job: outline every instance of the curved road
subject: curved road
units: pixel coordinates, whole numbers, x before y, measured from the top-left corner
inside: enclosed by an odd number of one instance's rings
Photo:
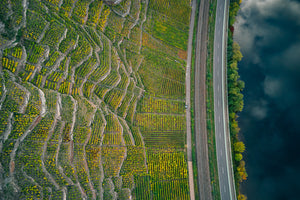
[[[228,123],[228,114],[227,93],[226,56],[225,58],[226,52],[227,28],[228,0],[218,0],[217,3],[216,22],[215,26],[214,45],[213,79],[214,91],[214,110],[215,132],[216,146],[218,169],[219,180],[221,200],[235,200],[236,198],[235,186],[233,178],[230,137]]]

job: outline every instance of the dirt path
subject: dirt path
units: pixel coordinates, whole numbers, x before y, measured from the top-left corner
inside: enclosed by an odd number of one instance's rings
[[[212,192],[210,174],[209,165],[207,133],[206,112],[206,66],[207,50],[208,30],[209,8],[210,0],[201,0],[199,8],[199,14],[197,32],[196,46],[195,61],[195,99],[195,131],[196,153],[197,166],[198,176],[198,187],[199,191],[200,199],[212,200]]]
[[[190,99],[191,87],[190,85],[191,81],[190,79],[191,69],[192,49],[194,28],[195,18],[195,14],[197,3],[196,5],[196,0],[192,0],[192,9],[190,25],[189,30],[188,51],[187,59],[186,74],[186,103],[187,107],[186,111],[187,141],[187,148],[188,166],[189,182],[190,198],[191,200],[195,200],[194,181],[193,171],[192,156],[191,127],[191,120],[190,105],[191,101]]]
[[[2,105],[6,97],[7,91],[6,87],[5,86],[5,81],[2,75],[2,73],[0,78],[2,79],[2,84],[1,82],[3,89],[3,93],[0,100],[0,110],[2,107]]]

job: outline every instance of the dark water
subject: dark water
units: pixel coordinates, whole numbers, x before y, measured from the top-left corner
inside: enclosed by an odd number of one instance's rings
[[[300,0],[243,0],[239,14],[238,21],[235,26],[235,40],[239,42],[244,57],[239,66],[241,78],[245,81],[244,99],[245,103],[244,111],[240,115],[239,119],[241,130],[241,134],[247,149],[245,155],[248,175],[248,179],[242,186],[242,190],[247,195],[249,200],[300,200],[300,154]]]

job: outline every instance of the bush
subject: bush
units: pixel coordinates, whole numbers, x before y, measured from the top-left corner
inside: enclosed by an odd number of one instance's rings
[[[241,153],[236,153],[235,156],[235,160],[237,161],[241,161],[243,157]]]
[[[241,153],[245,151],[245,146],[243,142],[239,141],[239,142],[234,143],[234,151],[239,152]]]

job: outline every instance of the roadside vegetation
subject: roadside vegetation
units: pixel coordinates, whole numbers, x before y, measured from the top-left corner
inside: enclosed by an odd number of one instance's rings
[[[28,0],[25,6],[21,0],[12,1],[5,0],[0,3],[0,20],[4,26],[0,31],[0,197],[5,199],[100,199],[158,199],[190,199],[188,180],[186,146],[185,91],[185,73],[188,33],[191,9],[190,0],[123,0],[117,5],[100,0]]]
[[[227,54],[227,66],[228,94],[229,118],[230,127],[231,141],[233,152],[232,151],[233,165],[235,178],[236,190],[238,193],[238,199],[243,200],[247,197],[240,193],[239,186],[241,182],[247,179],[247,173],[245,167],[245,162],[242,154],[245,150],[245,146],[243,142],[239,138],[239,133],[240,129],[238,125],[238,113],[242,111],[244,103],[243,102],[243,96],[242,92],[244,88],[245,84],[240,78],[238,71],[238,62],[241,61],[242,57],[238,43],[233,41],[234,27],[235,18],[239,9],[239,6],[241,2],[240,0],[231,0],[230,4],[229,19],[228,43]]]
[[[212,182],[212,191],[213,199],[221,199],[220,195],[218,171],[217,163],[216,146],[215,139],[214,110],[214,106],[213,101],[214,103],[213,84],[213,60],[214,42],[214,38],[215,22],[217,2],[216,0],[211,0],[210,5],[208,29],[208,40],[207,53],[208,51],[207,60],[207,69],[206,67],[207,72],[206,76],[207,96],[206,104],[207,110],[207,126],[208,140],[209,160],[210,174]]]
[[[192,138],[195,138],[195,117],[194,119],[195,113],[195,107],[194,101],[195,93],[194,95],[195,89],[195,87],[191,87],[191,106],[190,110],[191,114],[191,130]],[[199,197],[198,182],[198,177],[197,173],[198,169],[197,166],[197,162],[193,162],[193,172],[194,182],[195,194],[195,198],[197,199],[201,198]],[[191,86],[194,86],[195,80],[195,48],[192,48],[191,70],[190,78],[191,80]],[[195,47],[196,43],[197,30],[198,22],[199,9],[196,9],[195,14],[195,19],[193,37],[193,42],[192,46]],[[193,161],[196,161],[196,150],[195,141],[194,139],[190,142],[192,142],[192,157]],[[196,8],[198,8],[200,3],[200,0],[197,0],[196,3]]]

